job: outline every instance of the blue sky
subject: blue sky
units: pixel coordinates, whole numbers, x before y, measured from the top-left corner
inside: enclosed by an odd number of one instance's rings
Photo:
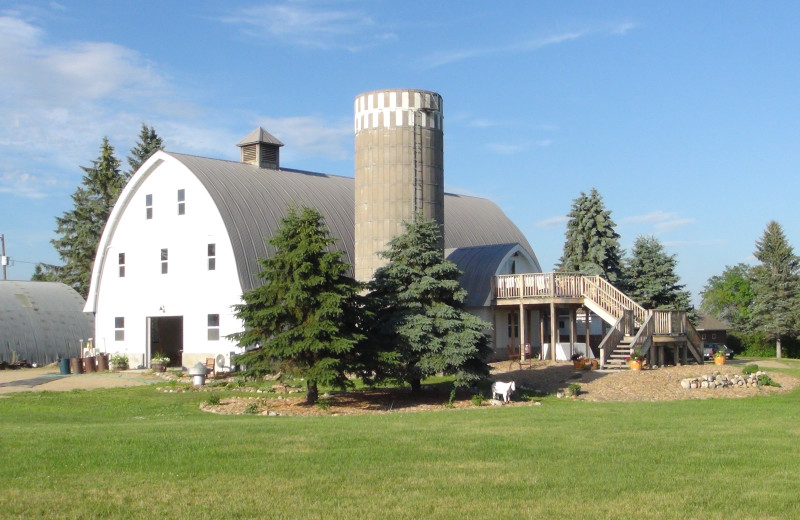
[[[795,213],[800,192],[800,66],[800,3],[792,1],[752,2],[739,1],[673,2],[366,1],[298,0],[235,2],[93,2],[0,2],[0,232],[6,235],[10,279],[29,279],[35,262],[60,262],[51,244],[56,217],[72,207],[70,196],[81,181],[81,169],[97,157],[102,138],[107,135],[123,162],[144,122],[155,127],[171,151],[238,160],[237,141],[259,125],[283,140],[282,161],[284,166],[353,176],[353,98],[363,91],[388,88],[418,88],[436,91],[444,97],[446,190],[493,199],[527,236],[545,271],[553,268],[562,253],[566,218],[572,199],[595,186],[602,195],[628,251],[638,235],[654,234],[678,260],[678,273],[697,301],[707,278],[738,262],[754,262],[751,252],[769,220],[778,220],[795,248],[800,248],[800,222]]]

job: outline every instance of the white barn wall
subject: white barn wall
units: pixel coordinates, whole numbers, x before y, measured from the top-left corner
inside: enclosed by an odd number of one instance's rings
[[[115,210],[120,209],[108,237],[103,237],[105,253],[101,268],[96,306],[96,345],[104,351],[127,353],[133,366],[149,363],[147,330],[148,317],[183,316],[183,366],[188,367],[205,358],[238,350],[225,336],[242,330],[242,324],[233,314],[232,305],[241,303],[241,289],[232,248],[225,226],[212,199],[198,179],[180,163],[165,154],[159,154],[162,162],[149,173],[148,168],[155,160],[155,155],[130,182]],[[208,339],[208,314],[220,314],[220,338],[217,342]],[[115,341],[115,317],[125,317],[124,341]],[[207,248],[210,243],[216,244],[216,269],[209,272]],[[185,189],[185,215],[178,215],[178,189]],[[161,274],[161,248],[168,248],[168,274]],[[146,220],[146,197],[150,193],[153,197],[153,218]],[[119,277],[118,254],[125,252],[125,277]]]

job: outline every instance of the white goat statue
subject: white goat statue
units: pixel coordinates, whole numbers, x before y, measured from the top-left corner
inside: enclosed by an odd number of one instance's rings
[[[493,383],[491,388],[492,392],[492,399],[494,399],[496,395],[502,396],[504,402],[509,402],[511,394],[516,389],[514,381],[508,382],[502,382],[498,381]]]

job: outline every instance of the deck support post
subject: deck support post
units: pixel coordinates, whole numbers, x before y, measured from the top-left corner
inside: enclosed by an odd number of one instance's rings
[[[583,310],[584,314],[585,332],[585,340],[587,347],[587,355],[591,349],[590,340],[591,336],[590,331],[591,320],[590,316],[590,312],[588,308],[584,307]]]
[[[551,348],[550,357],[552,361],[556,361],[556,347],[559,339],[559,335],[557,309],[555,303],[550,303],[551,327]]]
[[[524,303],[521,301],[519,305],[519,309],[520,339],[520,361],[525,361],[525,351],[524,346],[527,342],[526,341],[525,312]]]
[[[544,360],[543,344],[546,340],[546,315],[544,311],[540,310],[539,312],[540,342],[540,359]]]
[[[571,355],[575,354],[574,349],[577,338],[577,309],[573,307],[569,308],[570,330],[570,349]]]

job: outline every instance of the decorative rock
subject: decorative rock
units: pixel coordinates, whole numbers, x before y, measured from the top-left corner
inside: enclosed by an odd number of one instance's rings
[[[683,379],[680,384],[681,384],[681,387],[685,389],[690,389],[691,387],[691,380],[687,379]]]

